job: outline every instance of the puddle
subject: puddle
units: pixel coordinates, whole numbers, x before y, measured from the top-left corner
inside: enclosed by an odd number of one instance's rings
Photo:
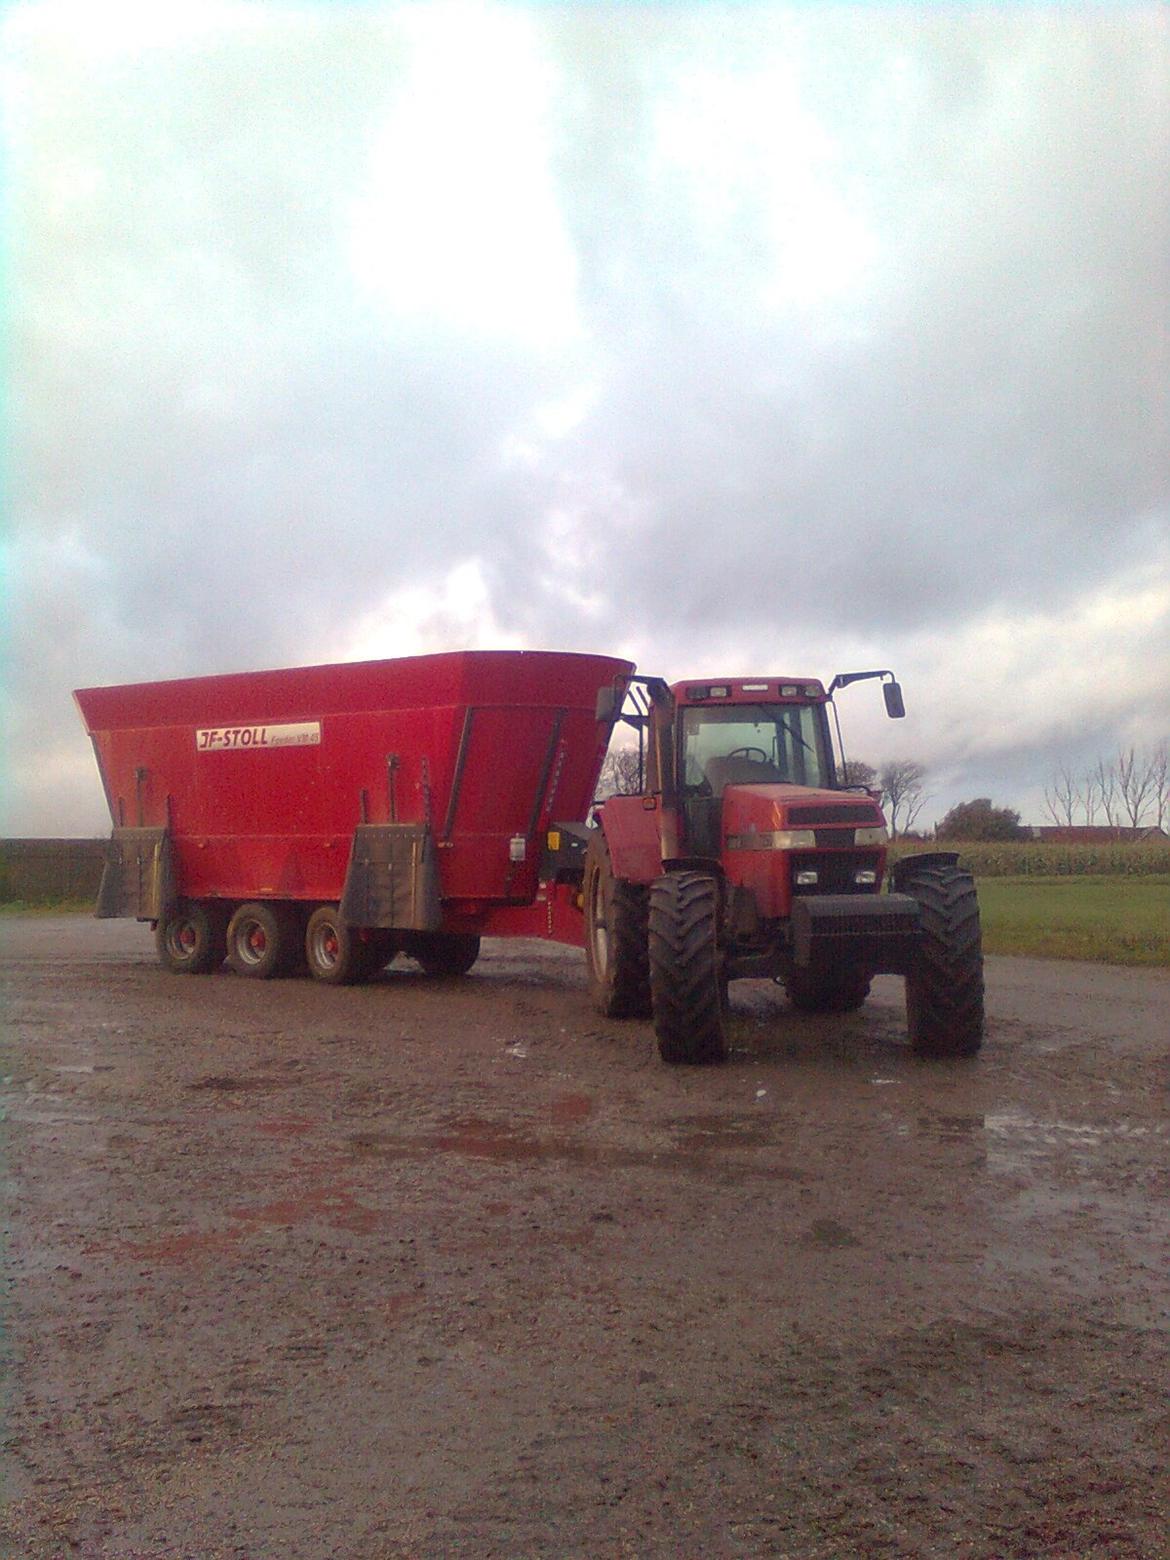
[[[311,1190],[296,1197],[282,1199],[257,1207],[242,1207],[230,1210],[230,1218],[246,1225],[289,1226],[311,1219],[318,1219],[335,1229],[341,1229],[357,1233],[368,1233],[382,1221],[382,1215],[376,1210],[362,1205],[346,1189],[335,1187]]]
[[[121,1243],[115,1247],[91,1246],[90,1251],[113,1249],[139,1262],[180,1262],[200,1257],[225,1253],[236,1249],[250,1230],[267,1227],[289,1227],[311,1221],[323,1223],[332,1229],[357,1234],[368,1234],[385,1222],[384,1214],[361,1203],[343,1185],[309,1188],[299,1195],[253,1206],[240,1206],[226,1211],[231,1224],[221,1228],[182,1231],[146,1241]]]
[[[432,1148],[439,1152],[452,1152],[473,1157],[514,1162],[557,1157],[548,1144],[524,1135],[504,1124],[474,1117],[454,1119],[450,1124],[451,1131],[436,1135],[431,1141]]]
[[[802,1170],[723,1157],[723,1151],[767,1146],[774,1140],[758,1117],[697,1115],[673,1123],[674,1142],[661,1148],[630,1148],[581,1136],[539,1135],[531,1129],[474,1116],[454,1117],[437,1130],[422,1136],[373,1131],[354,1135],[348,1140],[355,1153],[392,1161],[424,1159],[447,1153],[499,1163],[555,1162],[569,1165],[659,1169],[673,1174],[680,1170],[712,1178],[801,1181],[807,1178]],[[570,1116],[585,1108],[574,1102]]]
[[[1123,1121],[1101,1124],[1083,1123],[1051,1118],[1039,1118],[1015,1111],[987,1115],[985,1123],[994,1160],[1002,1166],[1011,1167],[1058,1153],[1069,1153],[1076,1157],[1090,1157],[1113,1144],[1166,1136],[1170,1126],[1165,1122],[1138,1124]]]
[[[583,1121],[591,1115],[594,1107],[593,1100],[588,1096],[581,1094],[569,1094],[553,1101],[550,1107],[550,1118],[554,1124],[571,1124]]]
[[[260,1134],[275,1137],[286,1137],[304,1134],[313,1130],[314,1122],[305,1118],[288,1117],[286,1118],[275,1118],[257,1122],[254,1129]]]
[[[984,1114],[959,1114],[955,1115],[937,1115],[918,1117],[917,1126],[920,1134],[940,1141],[963,1142],[976,1137],[983,1138],[987,1124]]]
[[[695,1150],[765,1146],[774,1140],[769,1124],[758,1115],[701,1113],[677,1119],[672,1125],[677,1145],[684,1150]]]
[[[1006,1138],[1025,1137],[1035,1143],[1048,1146],[1072,1143],[1093,1146],[1112,1140],[1124,1140],[1167,1135],[1168,1123],[1138,1124],[1119,1122],[1103,1124],[1076,1123],[1057,1119],[1037,1118],[1015,1113],[990,1114],[986,1119],[986,1129],[994,1135]]]
[[[805,1245],[830,1249],[841,1249],[858,1246],[860,1242],[853,1232],[835,1220],[826,1218],[813,1221],[802,1240]]]
[[[203,1090],[221,1092],[254,1091],[279,1086],[280,1080],[265,1078],[241,1078],[229,1075],[213,1075],[189,1083],[186,1087],[192,1090]]]
[[[15,1107],[7,1107],[0,1118],[21,1125],[54,1126],[78,1127],[98,1124],[100,1118],[53,1114],[35,1110],[26,1110]]]

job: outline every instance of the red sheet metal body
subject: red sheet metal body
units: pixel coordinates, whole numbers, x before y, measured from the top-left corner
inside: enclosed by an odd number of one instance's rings
[[[183,894],[191,898],[337,900],[342,891],[353,832],[357,823],[429,822],[437,842],[443,912],[464,921],[498,906],[532,904],[537,892],[538,842],[550,820],[584,820],[610,733],[595,717],[598,691],[634,671],[626,660],[568,653],[483,651],[226,675],[77,691],[75,698],[93,741],[114,825],[170,828]]]

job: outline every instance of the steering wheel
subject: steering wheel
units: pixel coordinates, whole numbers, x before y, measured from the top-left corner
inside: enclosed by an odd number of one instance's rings
[[[732,759],[740,757],[764,764],[768,764],[770,760],[765,750],[760,747],[752,746],[741,746],[728,753],[725,757]]]

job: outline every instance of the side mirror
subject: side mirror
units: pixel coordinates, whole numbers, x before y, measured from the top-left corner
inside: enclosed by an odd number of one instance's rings
[[[901,688],[897,681],[883,683],[882,688],[887,714],[891,718],[897,719],[905,717],[905,707]]]

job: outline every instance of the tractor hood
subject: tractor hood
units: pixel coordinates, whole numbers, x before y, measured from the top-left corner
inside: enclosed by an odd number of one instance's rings
[[[785,918],[791,913],[793,896],[800,893],[838,894],[879,891],[884,871],[886,831],[881,810],[873,799],[861,793],[806,788],[784,783],[734,784],[724,790],[722,805],[723,859],[728,881],[749,891],[762,918]]]
[[[862,793],[810,788],[780,783],[728,785],[723,794],[723,832],[727,849],[761,849],[810,846],[853,845],[855,832],[860,829],[871,831],[884,828],[885,820],[878,804]],[[778,841],[772,836],[792,834],[801,830],[800,839]],[[871,834],[865,843],[879,843],[878,836]]]

